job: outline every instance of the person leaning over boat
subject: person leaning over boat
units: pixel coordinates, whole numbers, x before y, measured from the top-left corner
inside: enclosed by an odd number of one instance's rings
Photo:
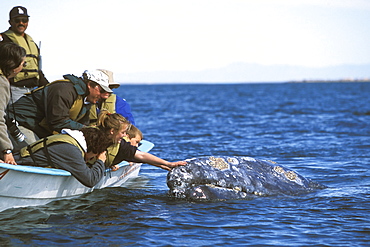
[[[89,117],[90,105],[99,101],[102,93],[108,93],[103,97],[108,97],[112,91],[109,87],[107,75],[100,71],[94,70],[86,70],[80,78],[73,75],[64,75],[64,80],[58,80],[50,83],[43,87],[34,90],[28,95],[24,96],[9,106],[9,116],[16,119],[20,125],[19,127],[28,139],[27,144],[32,143],[38,139],[60,132],[64,128],[79,130],[83,127],[89,125]],[[13,139],[13,145],[18,144]]]
[[[21,71],[24,66],[26,66],[25,61],[26,52],[24,48],[21,47],[14,43],[0,43],[0,90],[1,94],[0,99],[0,150],[1,152],[0,157],[0,161],[3,162],[16,165],[12,152],[13,146],[8,134],[8,129],[5,118],[6,113],[6,109],[10,99],[10,85],[9,78],[11,78]]]
[[[128,142],[124,141],[122,138],[126,136],[126,132],[130,127],[131,123],[121,115],[117,113],[112,113],[112,114],[105,110],[102,110],[98,117],[98,122],[97,127],[107,134],[114,144],[108,148],[107,153],[106,167],[111,167],[123,161],[146,163],[151,165],[156,166],[169,171],[176,166],[185,165],[186,161],[169,162],[153,155],[149,153],[143,152],[137,149],[137,147],[133,146]]]
[[[134,125],[131,124],[129,128],[127,129],[126,134],[126,136],[122,138],[133,146],[138,147],[139,147],[140,142],[143,140],[143,135],[141,131]],[[118,170],[120,166],[116,165],[112,165],[111,168],[114,171]],[[134,163],[130,162],[129,162],[131,166]]]
[[[19,45],[25,49],[27,54],[26,56],[27,68],[25,68],[13,78],[10,79],[12,100],[14,102],[26,93],[31,91],[33,88],[45,85],[49,82],[45,77],[41,69],[40,62],[41,64],[40,56],[40,52],[39,48],[34,41],[31,36],[25,33],[29,23],[29,16],[25,7],[21,6],[17,6],[12,8],[9,14],[9,22],[10,26],[8,30],[0,34],[0,41],[5,42],[11,42],[15,43]]]
[[[94,126],[97,122],[98,115],[102,109],[108,110],[108,112],[113,113],[118,113],[125,117],[130,123],[135,125],[134,117],[131,112],[131,108],[128,102],[124,99],[113,93],[112,93],[107,97],[103,97],[107,95],[103,94],[101,98],[97,104],[93,104],[90,111],[90,125]],[[113,78],[113,72],[103,69],[97,69],[107,75],[109,79],[109,87],[112,89],[119,88],[120,84],[115,82]]]
[[[101,180],[104,174],[105,168],[104,162],[106,161],[106,149],[112,144],[111,140],[107,138],[106,134],[97,128],[91,127],[85,127],[80,130],[63,129],[61,134],[54,135],[41,139],[30,145],[21,149],[19,153],[15,153],[14,156],[18,164],[57,168],[69,171],[79,182],[88,187],[93,187]],[[90,166],[85,163],[92,158],[96,158],[94,163]]]

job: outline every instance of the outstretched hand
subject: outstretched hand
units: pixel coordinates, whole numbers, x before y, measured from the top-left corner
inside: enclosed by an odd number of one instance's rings
[[[175,162],[169,162],[165,165],[160,165],[161,168],[166,170],[170,171],[175,167],[180,166],[184,166],[188,163],[185,161],[179,161]]]

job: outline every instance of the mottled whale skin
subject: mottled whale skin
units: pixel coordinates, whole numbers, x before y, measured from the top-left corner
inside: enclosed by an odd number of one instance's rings
[[[169,188],[169,196],[176,198],[194,200],[210,200],[239,199],[248,198],[254,196],[287,195],[295,195],[312,192],[315,190],[327,187],[304,177],[295,172],[272,161],[255,159],[250,157],[206,156],[187,160],[188,164],[185,166],[180,166],[173,169],[167,175],[167,185]]]

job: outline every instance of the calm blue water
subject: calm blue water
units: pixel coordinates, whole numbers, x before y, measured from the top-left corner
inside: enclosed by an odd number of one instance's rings
[[[123,85],[115,92],[130,102],[138,126],[143,132],[146,139],[156,143],[153,154],[172,161],[206,155],[238,155],[273,160],[329,187],[314,193],[297,196],[262,197],[246,200],[236,200],[213,202],[197,202],[175,201],[167,197],[166,171],[147,165],[143,166],[139,178],[131,182],[127,188],[107,188],[78,198],[53,202],[43,206],[7,210],[0,213],[0,246],[54,246],[58,245],[115,246],[312,246],[368,246],[370,242],[370,171],[370,83],[318,83],[314,84],[245,84],[223,85]]]

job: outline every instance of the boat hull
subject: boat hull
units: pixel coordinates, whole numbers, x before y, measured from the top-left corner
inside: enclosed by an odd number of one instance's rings
[[[134,178],[138,176],[142,163],[129,163],[125,161],[118,164],[119,169],[115,171],[106,168],[103,178],[92,188],[87,187],[80,183],[70,172],[60,169],[48,168],[31,166],[17,165],[12,165],[4,163],[0,163],[0,211],[12,207],[36,205],[45,204],[54,200],[63,199],[77,196],[91,192],[96,189],[100,189],[108,187],[119,187],[124,185],[130,178]],[[150,151],[155,144],[147,141],[142,141],[139,150],[145,152]]]
[[[53,174],[46,174],[34,172],[28,172],[4,168],[7,165],[2,163],[0,169],[0,196],[7,197],[12,197],[34,199],[46,199],[68,197],[89,193],[95,189],[99,189],[107,187],[118,187],[125,183],[130,178],[137,177],[141,166],[138,162],[131,165],[123,165],[116,171],[106,170],[104,176],[97,185],[92,188],[87,187],[81,184],[76,178],[71,175]],[[24,166],[25,169],[29,168],[35,171],[49,168],[30,167]]]

